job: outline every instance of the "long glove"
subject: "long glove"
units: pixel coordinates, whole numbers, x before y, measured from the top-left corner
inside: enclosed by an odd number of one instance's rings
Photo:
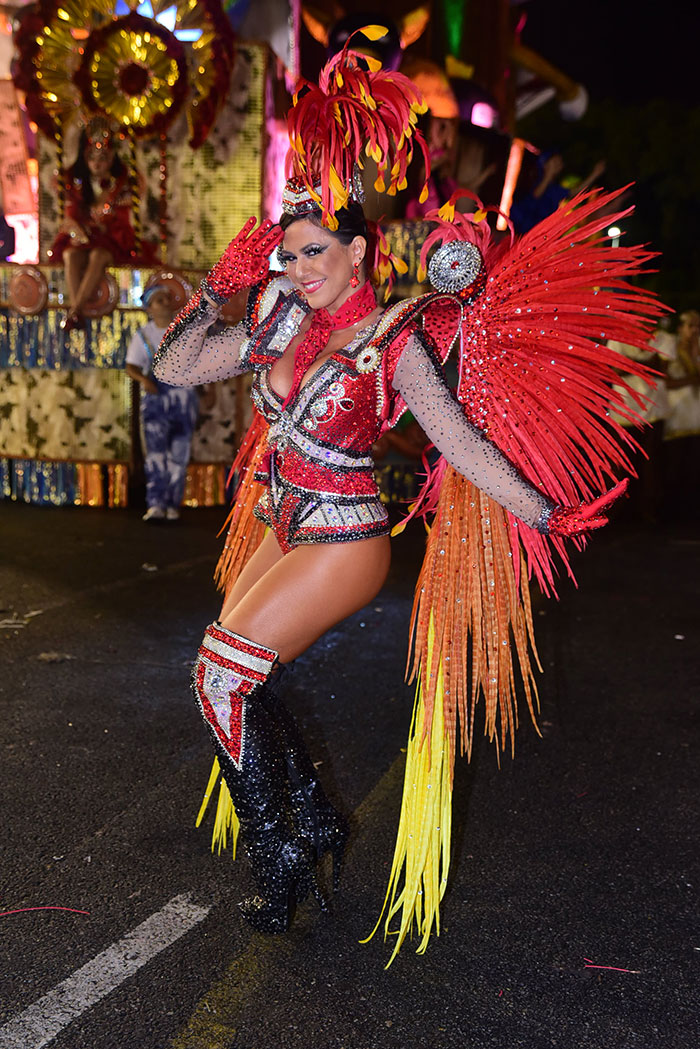
[[[217,305],[222,305],[237,292],[255,285],[266,275],[269,265],[269,256],[282,239],[283,234],[278,224],[273,226],[272,221],[266,220],[255,230],[256,218],[250,217],[202,282],[201,289],[204,295]]]
[[[625,492],[628,484],[627,480],[623,480],[612,489],[589,504],[580,504],[576,507],[568,507],[558,506],[553,508],[551,512],[543,515],[538,526],[538,530],[546,534],[568,537],[575,536],[587,531],[601,528],[608,523],[608,517],[599,513],[609,506]]]
[[[218,315],[218,309],[236,293],[259,282],[268,272],[269,256],[283,236],[281,229],[267,220],[254,230],[256,219],[251,217],[233,239],[220,258],[201,283],[200,287],[175,317],[164,335],[154,358],[154,373],[165,382],[175,385],[186,385],[214,381],[240,373],[241,369],[232,352],[233,342],[229,336],[222,345],[209,346],[203,372],[201,365],[202,353],[208,330]],[[241,330],[240,343],[245,333]]]

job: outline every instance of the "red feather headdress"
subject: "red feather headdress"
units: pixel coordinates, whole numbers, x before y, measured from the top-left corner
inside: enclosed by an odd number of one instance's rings
[[[343,49],[329,61],[320,74],[318,86],[305,81],[295,94],[288,120],[290,147],[287,157],[286,172],[288,179],[302,182],[313,205],[322,211],[324,224],[331,229],[338,228],[335,213],[352,199],[356,168],[362,169],[367,156],[377,163],[379,173],[374,188],[392,195],[407,187],[406,172],[417,143],[423,154],[427,178],[430,170],[427,146],[416,126],[418,115],[426,112],[426,105],[414,84],[402,73],[383,70],[377,60],[350,49],[351,36]],[[365,36],[375,40],[387,31],[379,26],[366,26],[362,31]],[[420,199],[425,199],[428,190],[425,185]]]

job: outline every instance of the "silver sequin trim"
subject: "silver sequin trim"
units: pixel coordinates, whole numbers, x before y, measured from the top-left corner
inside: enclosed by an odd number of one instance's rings
[[[535,527],[537,531],[543,534],[549,534],[550,519],[555,508],[553,504],[547,504],[542,508]]]
[[[388,515],[382,504],[378,501],[348,505],[339,504],[329,501],[317,503],[309,515],[304,517],[301,526],[303,530],[310,528],[353,528],[375,523],[383,523],[388,520]]]
[[[271,658],[259,658],[238,648],[235,643],[225,643],[207,634],[202,645],[205,652],[199,654],[207,664],[206,655],[207,651],[217,654],[225,658],[234,660],[245,668],[264,675],[268,674],[278,654],[269,649]],[[214,664],[221,673],[225,673],[218,665]],[[237,635],[232,635],[234,640]]]
[[[290,444],[305,454],[318,461],[331,466],[352,469],[372,469],[374,464],[371,457],[364,457],[360,458],[345,454],[337,449],[324,448],[303,435],[297,428],[294,420],[287,415],[281,415],[277,421],[271,425],[268,435],[268,445],[282,451]]]
[[[461,241],[453,241],[442,245],[434,254],[428,266],[428,277],[432,285],[440,292],[457,293],[470,286],[475,280],[482,268],[483,262],[479,249],[473,244]]]

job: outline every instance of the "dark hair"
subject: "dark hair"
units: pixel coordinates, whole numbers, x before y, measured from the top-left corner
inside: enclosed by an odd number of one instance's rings
[[[89,207],[95,202],[95,196],[91,181],[91,174],[86,156],[89,145],[87,131],[81,133],[77,159],[69,170],[70,177],[74,184],[80,187],[80,195],[85,206]],[[112,163],[110,167],[110,175],[116,179],[126,173],[126,168],[113,146],[110,146],[114,154]]]
[[[337,211],[338,228],[332,231],[322,224],[322,213],[320,209],[316,209],[300,214],[294,214],[284,213],[280,219],[279,225],[284,233],[294,222],[304,219],[323,229],[336,238],[344,245],[349,245],[358,236],[363,238],[367,241],[369,254],[370,242],[370,236],[363,210],[360,204],[355,202],[350,202],[349,205]]]

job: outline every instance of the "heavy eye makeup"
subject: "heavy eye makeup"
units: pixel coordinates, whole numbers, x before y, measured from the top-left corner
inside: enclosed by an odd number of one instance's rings
[[[323,253],[327,250],[327,245],[313,243],[305,246],[300,253],[309,259]],[[278,248],[278,258],[280,263],[285,266],[289,263],[296,261],[297,256],[289,252]]]

